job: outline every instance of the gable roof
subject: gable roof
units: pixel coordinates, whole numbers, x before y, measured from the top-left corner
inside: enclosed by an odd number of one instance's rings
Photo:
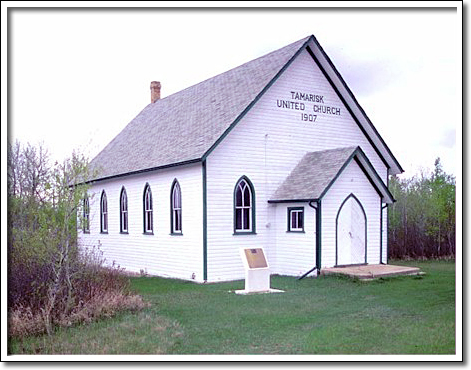
[[[200,160],[238,117],[256,98],[260,93],[310,38],[307,37],[292,44],[164,98],[146,106],[91,162],[92,168],[99,169],[99,178],[106,178]]]
[[[394,203],[394,198],[375,170],[360,147],[347,147],[335,149],[306,153],[304,156],[285,180],[279,187],[268,202],[272,203],[308,201],[313,201],[321,199],[352,160],[356,161],[380,196],[382,197],[382,202],[387,203]]]
[[[100,180],[173,166],[197,162],[204,159],[230,131],[251,107],[276,80],[302,50],[307,49],[316,61],[337,92],[347,94],[343,101],[349,105],[349,94],[354,97],[313,36],[309,36],[275,51],[157,101],[146,106],[90,163],[91,169],[99,175],[91,180]],[[393,169],[392,173],[401,173],[402,169],[367,118],[357,119],[358,124],[388,167]],[[334,77],[329,77],[329,73],[339,77],[342,84],[336,87]],[[355,107],[349,109],[353,116],[358,109]],[[351,104],[358,105],[355,99]],[[359,114],[364,114],[360,107]],[[326,62],[331,63],[323,66]]]

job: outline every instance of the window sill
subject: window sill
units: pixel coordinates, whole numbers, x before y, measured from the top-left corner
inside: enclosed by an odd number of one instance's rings
[[[143,235],[154,235],[154,233],[152,232],[144,232]]]
[[[108,234],[108,232],[106,231],[101,231],[100,234]]]
[[[175,236],[183,236],[183,233],[181,232],[177,233],[173,232],[175,233],[171,233],[168,235]]]
[[[286,233],[305,233],[305,231],[303,230],[287,230]]]
[[[82,231],[83,234],[90,234],[90,231]]]
[[[251,232],[235,232],[234,231],[233,236],[242,235],[257,235],[257,233],[253,231]]]
[[[121,234],[129,234],[127,231],[123,232],[122,230],[120,233]]]

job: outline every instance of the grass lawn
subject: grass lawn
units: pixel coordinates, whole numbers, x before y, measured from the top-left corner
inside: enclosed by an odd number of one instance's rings
[[[152,306],[136,314],[124,313],[116,317],[85,325],[59,330],[52,336],[29,337],[21,341],[13,340],[9,351],[14,354],[38,353],[45,354],[455,354],[455,263],[442,261],[408,262],[399,261],[393,264],[419,266],[427,275],[416,277],[409,276],[388,278],[370,282],[362,282],[335,276],[308,278],[299,281],[292,277],[272,276],[271,287],[284,290],[285,293],[238,296],[232,291],[244,288],[244,281],[201,285],[177,280],[148,277],[132,278],[132,285]]]

